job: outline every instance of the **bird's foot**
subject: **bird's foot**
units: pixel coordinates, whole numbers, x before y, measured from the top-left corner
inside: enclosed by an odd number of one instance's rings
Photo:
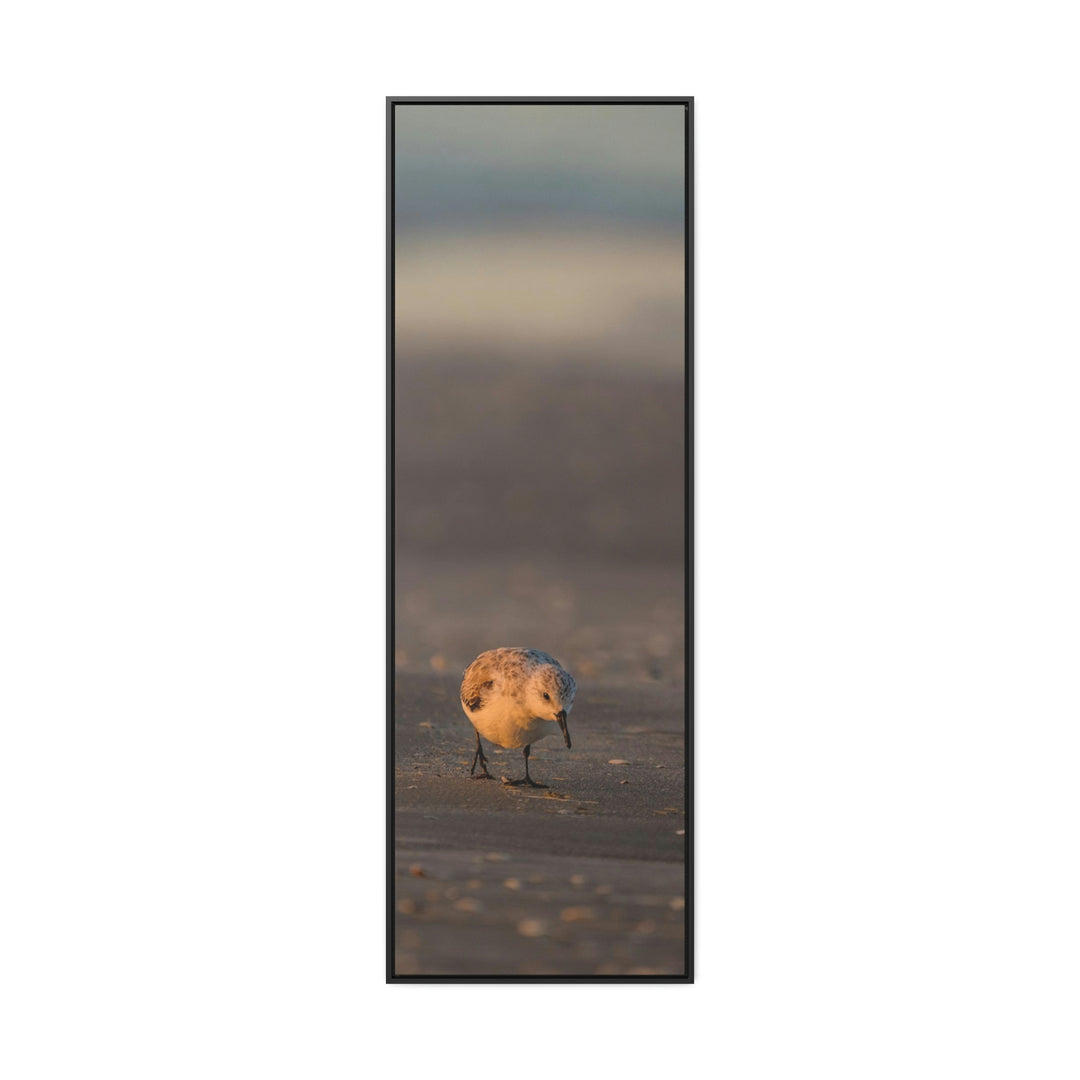
[[[513,780],[503,777],[501,782],[506,786],[529,786],[535,788],[547,788],[548,785],[536,782],[530,778],[522,778]]]
[[[490,773],[485,770],[485,771],[477,775],[471,775],[471,779],[476,780],[489,780],[494,778]]]

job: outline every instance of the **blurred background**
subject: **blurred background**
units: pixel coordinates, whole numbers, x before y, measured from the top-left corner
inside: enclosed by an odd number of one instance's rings
[[[579,677],[682,685],[684,673],[684,107],[674,105],[397,105],[395,135],[396,666],[400,672],[460,671],[479,651],[500,645],[528,645],[552,652]]]

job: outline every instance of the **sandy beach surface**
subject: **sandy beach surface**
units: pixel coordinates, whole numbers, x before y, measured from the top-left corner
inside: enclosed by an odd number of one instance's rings
[[[574,356],[503,350],[506,354],[419,356],[400,349],[395,383],[394,704],[394,916],[396,973],[403,976],[681,976],[685,969],[685,577],[683,559],[684,396],[681,378],[623,366],[618,352]],[[578,694],[569,722],[572,749],[553,736],[534,745],[529,771],[547,790],[469,779],[476,736],[457,699],[462,670],[482,651],[499,646],[537,647],[557,658],[577,680]],[[523,777],[522,753],[486,745],[494,776]]]
[[[499,780],[469,779],[476,737],[457,700],[459,675],[400,672],[396,680],[394,901],[395,905],[395,966],[397,975],[682,975],[684,971],[685,876],[684,703],[682,691],[662,684],[582,681],[570,720],[572,750],[553,737],[533,745],[529,771],[546,789],[506,786]],[[520,778],[524,773],[521,751],[484,747],[494,777]]]

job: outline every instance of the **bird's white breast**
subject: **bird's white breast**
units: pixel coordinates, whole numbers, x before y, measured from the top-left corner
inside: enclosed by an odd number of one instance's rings
[[[479,734],[489,741],[505,748],[518,748],[523,747],[558,731],[558,726],[554,721],[536,717],[520,702],[509,698],[494,696],[475,712],[464,711]]]

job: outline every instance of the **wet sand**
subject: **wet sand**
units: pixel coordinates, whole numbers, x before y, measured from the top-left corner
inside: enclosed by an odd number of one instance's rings
[[[684,705],[682,690],[662,685],[582,680],[569,724],[573,745],[569,751],[555,737],[533,745],[529,773],[547,789],[515,787],[468,777],[476,738],[457,701],[458,675],[400,673],[396,681],[394,894],[397,975],[682,975],[684,971],[685,874]],[[521,751],[485,747],[492,775],[519,779],[524,773]]]
[[[482,557],[455,555],[434,556],[408,551],[399,553],[396,566],[395,663],[397,673],[460,672],[482,651],[500,644],[541,648],[559,659],[579,681],[664,686],[681,693],[685,676],[683,567],[643,561],[587,558],[557,560],[515,553]]]

